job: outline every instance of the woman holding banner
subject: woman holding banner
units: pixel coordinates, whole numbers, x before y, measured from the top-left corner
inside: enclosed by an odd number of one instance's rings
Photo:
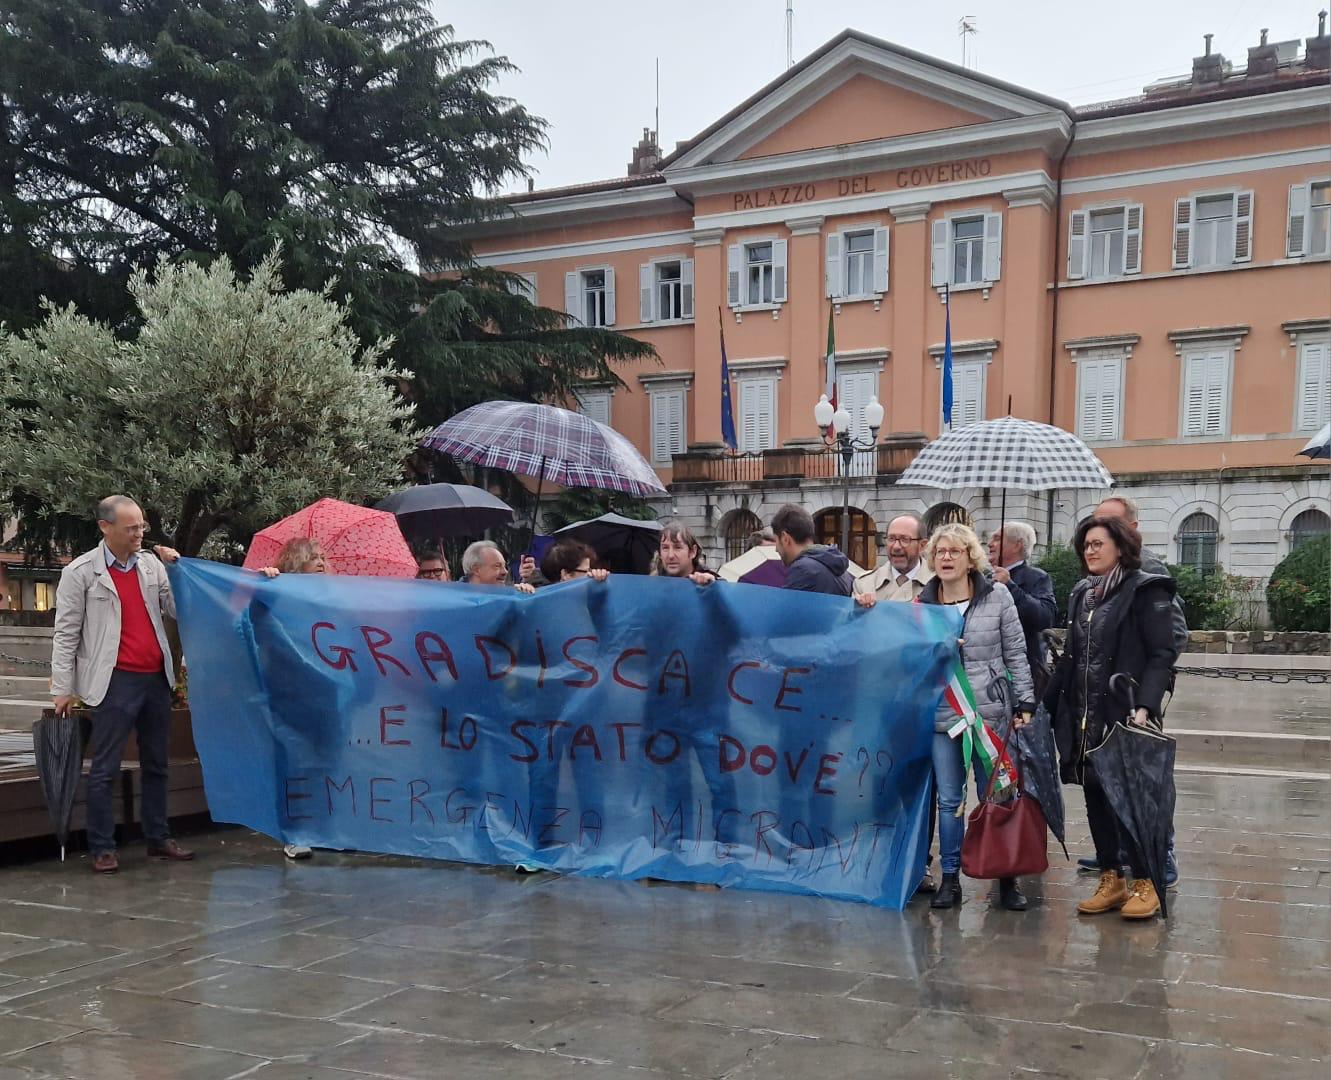
[[[671,520],[664,523],[660,534],[658,552],[652,563],[651,574],[655,576],[666,576],[678,578],[687,578],[699,585],[708,585],[717,580],[717,575],[705,567],[700,545],[691,530],[678,520]]]
[[[1024,727],[1034,711],[1032,682],[1024,635],[1016,605],[1006,587],[983,576],[989,567],[985,551],[973,529],[955,522],[941,527],[932,534],[924,556],[934,576],[921,593],[918,602],[952,606],[964,617],[960,658],[977,701],[975,710],[1000,740],[1006,737],[1011,722]],[[963,757],[964,740],[949,734],[959,717],[945,697],[935,716],[933,764],[938,806],[938,831],[942,877],[930,906],[945,910],[961,903],[960,859],[965,827],[964,811],[966,774],[970,763]],[[1007,910],[1024,911],[1028,903],[1012,877],[999,880],[999,901]],[[989,778],[977,759],[975,773],[977,793],[982,798]],[[1019,703],[1015,717],[1008,712],[1011,699]],[[1001,684],[1010,677],[1014,696]]]

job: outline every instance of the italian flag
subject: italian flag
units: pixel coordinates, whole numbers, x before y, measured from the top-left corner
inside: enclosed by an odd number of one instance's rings
[[[826,356],[825,393],[829,401],[835,409],[837,403],[836,352],[834,333],[833,311],[829,308],[828,338]]]
[[[981,719],[972,688],[959,659],[954,664],[950,680],[943,695],[959,718],[947,732],[952,738],[963,737],[963,758],[968,764],[979,762],[987,775],[991,775],[996,767],[1002,766],[1010,777],[1014,772],[1010,759],[997,742],[992,731]],[[999,790],[999,782],[995,782],[995,791]]]

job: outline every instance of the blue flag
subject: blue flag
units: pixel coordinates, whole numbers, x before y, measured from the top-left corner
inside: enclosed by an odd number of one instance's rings
[[[720,309],[718,305],[718,316],[720,327],[721,367],[721,421],[723,442],[731,450],[737,450],[737,440],[731,392],[731,381],[724,339],[724,327]]]
[[[529,597],[508,588],[293,573],[273,580],[229,566],[185,558],[170,568],[187,664],[193,724],[211,814],[291,843],[499,865],[527,864],[585,876],[693,881],[860,900],[900,909],[914,892],[926,865],[934,712],[955,661],[961,620],[950,608],[886,603],[866,612],[845,599],[722,582],[701,590],[687,581],[628,576],[550,586]]]
[[[946,428],[950,430],[952,421],[953,395],[952,350],[950,323],[950,291],[945,283],[945,341],[943,358],[942,397],[943,420]]]

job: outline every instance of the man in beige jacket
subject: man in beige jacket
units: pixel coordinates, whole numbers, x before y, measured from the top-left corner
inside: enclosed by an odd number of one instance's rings
[[[112,788],[130,732],[137,729],[142,783],[142,820],[150,859],[187,860],[194,857],[169,837],[167,819],[167,752],[174,668],[162,616],[176,613],[167,573],[158,557],[141,550],[145,528],[142,510],[132,499],[118,495],[103,499],[96,508],[102,543],[64,567],[57,590],[52,659],[52,691],[56,715],[66,715],[75,696],[93,709],[90,768],[87,786],[87,833],[96,873],[115,873],[119,866],[115,845]],[[179,556],[171,548],[158,547],[160,558],[172,562]]]
[[[913,602],[933,576],[922,558],[924,536],[922,523],[918,517],[909,514],[896,517],[889,523],[887,541],[887,563],[855,580],[854,589],[857,601],[862,606],[870,606],[878,600]]]

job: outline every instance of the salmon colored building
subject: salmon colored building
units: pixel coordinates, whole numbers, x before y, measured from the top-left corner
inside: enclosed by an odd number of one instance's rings
[[[632,438],[672,489],[672,509],[696,529],[714,559],[742,550],[747,533],[788,500],[813,510],[827,539],[839,536],[842,476],[813,419],[823,389],[829,318],[834,328],[838,396],[866,441],[865,408],[875,396],[886,410],[876,448],[857,453],[851,468],[852,559],[872,567],[893,514],[964,508],[984,529],[998,523],[998,492],[913,490],[895,482],[916,449],[940,433],[945,292],[950,294],[956,426],[1008,413],[1074,430],[1095,448],[1124,491],[1140,503],[1146,544],[1167,559],[1261,578],[1300,539],[1330,527],[1328,470],[1295,455],[1331,414],[1331,39],[1324,25],[1308,40],[1254,45],[1240,66],[1207,49],[1186,76],[1152,85],[1137,97],[1082,109],[853,31],[843,33],[662,159],[648,131],[626,178],[513,196],[514,215],[474,236],[480,263],[520,273],[538,303],[651,342],[660,360],[622,366],[620,386],[588,387],[579,407]],[[1066,539],[1099,498],[1089,491],[1009,498],[1009,515],[1033,523],[1041,539]],[[722,453],[721,334],[724,330],[740,455]]]

